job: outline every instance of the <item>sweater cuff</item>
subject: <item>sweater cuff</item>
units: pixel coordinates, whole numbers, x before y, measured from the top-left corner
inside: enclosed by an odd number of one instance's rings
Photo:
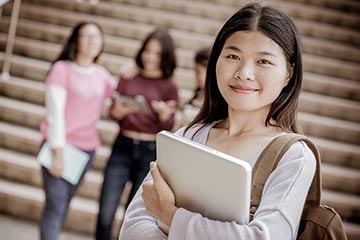
[[[175,213],[171,224],[169,233],[168,238],[169,240],[176,239],[185,239],[186,237],[186,232],[187,224],[192,216],[191,216],[193,213],[183,208],[178,208],[178,209]]]

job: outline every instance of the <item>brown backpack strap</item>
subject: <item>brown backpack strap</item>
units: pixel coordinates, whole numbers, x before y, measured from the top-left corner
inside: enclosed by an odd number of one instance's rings
[[[268,146],[264,149],[253,168],[252,173],[252,180],[251,203],[251,214],[254,214],[261,201],[263,188],[266,181],[269,176],[272,172],[277,166],[282,157],[285,153],[295,142],[300,141],[304,141],[312,151],[315,156],[317,162],[316,165],[316,170],[314,178],[310,187],[306,201],[306,204],[315,205],[320,205],[321,199],[321,184],[320,161],[320,156],[318,151],[315,145],[311,140],[306,137],[302,135],[292,133],[288,133],[275,138],[271,141]]]

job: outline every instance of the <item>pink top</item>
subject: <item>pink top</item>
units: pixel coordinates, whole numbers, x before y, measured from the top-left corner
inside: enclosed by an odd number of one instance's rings
[[[74,64],[67,61],[59,61],[53,64],[46,79],[46,85],[47,89],[51,86],[65,90],[65,100],[64,111],[65,139],[66,143],[73,145],[81,149],[90,151],[95,149],[100,143],[96,128],[96,124],[100,117],[102,107],[105,99],[111,95],[113,88],[113,77],[106,69],[99,65],[95,64],[87,68],[82,68]],[[40,126],[43,139],[49,138],[48,133],[49,126],[48,121],[50,108],[46,115],[47,119]]]

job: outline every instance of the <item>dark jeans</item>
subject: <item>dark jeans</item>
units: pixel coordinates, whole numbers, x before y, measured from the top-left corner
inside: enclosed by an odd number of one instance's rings
[[[90,167],[92,163],[94,156],[94,150],[89,152],[85,152],[89,154],[89,160],[87,165],[83,172],[77,185],[73,185],[63,179],[52,176],[46,168],[42,167],[43,183],[45,194],[45,206],[43,212],[42,218],[40,222],[40,238],[43,240],[57,240],[59,235],[62,230],[66,217],[68,210],[69,204],[71,200],[76,192],[85,174]]]
[[[128,205],[146,176],[149,170],[149,162],[156,160],[156,145],[155,141],[137,141],[126,137],[120,134],[115,141],[113,147],[111,155],[104,173],[104,180],[101,193],[99,211],[97,223],[96,238],[98,240],[103,239],[110,240],[114,218],[122,194],[125,186],[125,185],[129,179],[132,183],[132,188],[129,196]]]

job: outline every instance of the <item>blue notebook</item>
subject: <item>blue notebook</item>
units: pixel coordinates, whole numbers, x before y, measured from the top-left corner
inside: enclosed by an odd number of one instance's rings
[[[62,174],[62,178],[75,186],[79,182],[79,178],[80,178],[89,160],[89,157],[87,153],[71,145],[66,144],[63,151],[63,158],[64,166]],[[42,147],[39,153],[37,158],[40,164],[46,168],[50,168],[53,158],[53,156],[51,148],[47,141],[45,142]]]

